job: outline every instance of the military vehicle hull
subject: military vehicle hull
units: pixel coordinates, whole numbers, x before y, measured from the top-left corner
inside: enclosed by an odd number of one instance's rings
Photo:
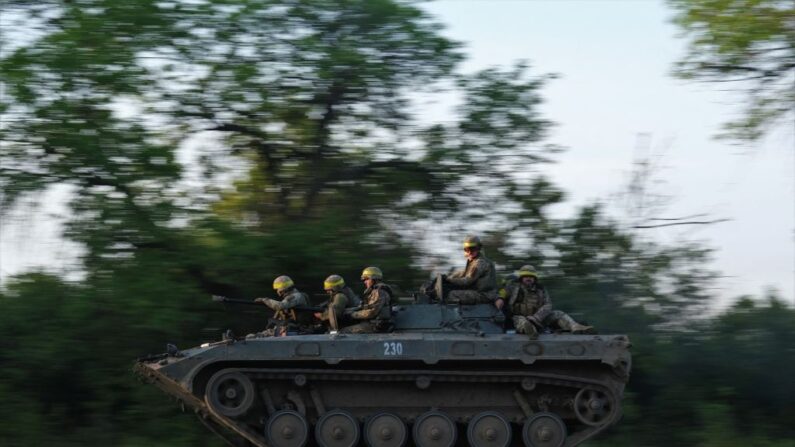
[[[233,446],[294,447],[318,445],[336,447],[370,446],[375,447],[451,447],[455,446],[500,447],[519,445],[542,447],[576,446],[617,422],[621,415],[621,399],[630,369],[629,341],[622,335],[543,334],[535,341],[523,335],[501,333],[485,322],[492,317],[480,315],[476,306],[470,324],[448,325],[426,320],[424,333],[398,324],[395,332],[383,334],[325,334],[224,341],[140,360],[135,371],[194,411],[206,426]],[[449,306],[439,312],[461,312],[460,306]],[[423,312],[422,306],[409,306],[409,312]]]

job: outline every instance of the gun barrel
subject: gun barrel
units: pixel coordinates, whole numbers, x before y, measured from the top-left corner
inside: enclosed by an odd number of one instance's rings
[[[254,301],[235,299],[233,299],[221,296],[213,295],[212,300],[216,302],[229,303],[238,304],[251,305],[255,305],[259,304]]]
[[[252,300],[248,300],[234,299],[215,295],[211,297],[213,301],[218,302],[235,304],[252,305],[261,305],[261,304]],[[313,312],[323,312],[326,307],[324,306],[298,306],[291,309],[298,311]]]

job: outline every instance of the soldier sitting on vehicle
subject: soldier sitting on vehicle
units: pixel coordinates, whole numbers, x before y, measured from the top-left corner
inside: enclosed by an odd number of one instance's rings
[[[361,309],[346,309],[344,313],[346,318],[361,322],[343,328],[340,333],[366,333],[383,332],[389,329],[391,314],[391,298],[392,292],[389,286],[383,283],[383,272],[377,267],[368,267],[363,270],[361,277],[367,289],[363,294]]]
[[[323,284],[325,292],[329,294],[328,308],[322,312],[313,313],[315,317],[320,320],[328,323],[331,330],[338,330],[338,322],[342,320],[344,312],[347,309],[360,307],[361,301],[358,296],[354,293],[350,287],[346,286],[344,279],[339,275],[334,274],[326,278]],[[333,309],[333,315],[329,311]]]
[[[567,314],[558,310],[552,310],[551,300],[547,291],[538,281],[538,274],[533,266],[525,265],[515,275],[517,279],[507,282],[505,289],[505,298],[507,302],[508,309],[513,315],[512,321],[517,332],[526,334],[532,339],[536,338],[539,332],[547,327],[557,327],[563,330],[578,334],[594,332],[592,327],[579,324]],[[500,297],[495,304],[498,308],[502,308],[506,303]]]
[[[483,255],[481,240],[476,236],[467,236],[464,241],[464,250],[467,261],[465,269],[454,273],[448,276],[442,276],[442,281],[453,289],[447,295],[447,302],[465,304],[494,303],[497,298],[497,278],[494,263]]]
[[[507,293],[506,288],[513,283],[518,281],[518,277],[516,272],[512,272],[506,276],[499,279],[498,298],[495,302],[495,306],[496,306],[500,309],[504,308],[504,304],[507,297]]]
[[[276,300],[269,298],[256,298],[254,302],[264,304],[276,312],[265,330],[256,334],[249,334],[248,338],[256,337],[283,336],[290,332],[310,332],[311,320],[311,315],[305,312],[296,312],[295,308],[308,306],[308,299],[307,295],[299,291],[295,286],[291,278],[285,275],[276,278],[273,283],[273,287],[276,291],[281,300]]]

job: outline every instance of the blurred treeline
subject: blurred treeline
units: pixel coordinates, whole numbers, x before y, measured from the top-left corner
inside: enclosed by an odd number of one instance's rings
[[[129,370],[136,356],[163,351],[166,341],[188,347],[220,336],[221,329],[250,330],[251,322],[209,302],[211,293],[242,298],[270,295],[272,278],[287,273],[307,292],[318,293],[327,274],[340,273],[354,285],[363,266],[380,265],[390,281],[410,291],[428,276],[428,269],[464,264],[457,247],[466,231],[484,235],[488,253],[505,273],[530,262],[540,269],[557,305],[609,333],[628,333],[633,340],[634,366],[622,423],[597,442],[603,446],[792,446],[795,433],[795,311],[775,296],[744,299],[710,319],[716,273],[708,270],[709,250],[692,242],[662,247],[610,216],[598,203],[581,208],[569,219],[550,218],[550,208],[565,201],[564,193],[544,177],[544,167],[559,149],[544,142],[551,124],[537,112],[546,76],[530,76],[526,65],[462,74],[458,68],[465,55],[459,44],[442,37],[439,24],[412,3],[387,0],[217,0],[195,1],[4,1],[1,59],[3,143],[0,159],[1,211],[5,214],[55,186],[67,189],[70,209],[64,236],[83,245],[76,281],[42,271],[6,278],[0,294],[0,442],[3,446],[72,445],[151,446],[221,445],[193,418],[152,388],[138,384]],[[417,104],[439,95],[456,104],[443,118],[432,122]]]

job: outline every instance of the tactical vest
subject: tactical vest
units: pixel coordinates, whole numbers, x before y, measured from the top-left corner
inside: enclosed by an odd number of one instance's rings
[[[353,292],[351,288],[346,286],[340,291],[345,295],[347,300],[346,308],[351,308],[360,307],[362,303],[361,298]]]
[[[509,300],[509,305],[512,313],[515,315],[529,316],[534,314],[544,303],[542,297],[543,291],[538,287],[532,290],[524,287],[520,284],[516,284],[512,288]]]
[[[274,315],[274,319],[281,320],[288,322],[294,322],[300,325],[309,325],[313,323],[313,319],[310,312],[298,312],[294,309],[278,310]],[[298,306],[306,306],[309,301],[307,295],[297,290],[295,290],[283,298],[283,301],[289,297],[293,300],[298,300],[302,303]],[[299,294],[300,296],[293,297],[294,294]]]
[[[385,320],[391,319],[391,307],[393,292],[390,286],[384,283],[378,283],[373,286],[373,289],[382,290],[386,292],[387,296],[387,301],[381,309],[376,319]]]
[[[496,268],[493,262],[487,258],[482,253],[476,258],[467,262],[463,275],[467,277],[471,270],[475,268],[473,264],[478,263],[486,264],[486,268],[475,281],[471,288],[490,297],[496,297],[497,289],[498,288],[497,281]]]

